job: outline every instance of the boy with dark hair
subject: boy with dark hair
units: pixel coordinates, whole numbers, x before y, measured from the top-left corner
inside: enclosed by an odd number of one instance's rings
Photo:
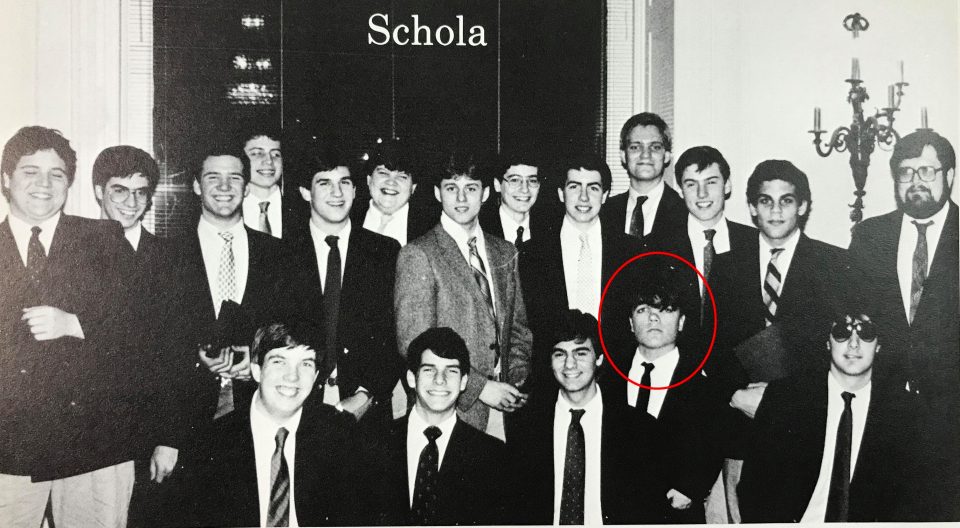
[[[501,153],[491,165],[490,169],[494,176],[493,184],[497,199],[487,201],[481,211],[479,221],[484,230],[512,242],[518,247],[522,243],[528,241],[536,234],[538,237],[555,228],[555,210],[543,202],[550,200],[549,196],[540,197],[540,192],[546,180],[543,162],[531,152],[519,149]]]
[[[285,183],[290,179],[284,177],[284,158],[281,151],[282,131],[269,127],[257,126],[252,128],[242,137],[241,146],[249,164],[249,185],[250,191],[244,199],[242,209],[245,224],[252,229],[280,238],[302,235],[298,230],[306,214],[305,208],[292,185]],[[292,167],[286,166],[288,175]]]

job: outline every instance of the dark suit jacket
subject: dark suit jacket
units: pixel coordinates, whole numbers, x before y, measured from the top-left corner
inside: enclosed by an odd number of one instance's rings
[[[181,437],[193,435],[211,421],[216,409],[220,386],[219,377],[209,372],[198,360],[198,346],[213,341],[217,320],[196,228],[176,242],[176,281],[180,298],[175,350],[181,371],[193,373],[182,384],[183,389],[178,392],[183,399],[176,403],[183,413],[178,433]],[[287,275],[288,258],[281,240],[245,227],[248,238],[249,249],[248,276],[240,306],[246,317],[243,326],[244,341],[251,343],[256,330],[261,326],[275,322],[284,313],[282,292]],[[241,382],[235,384],[234,393],[237,408],[245,406],[253,392],[253,383]]]
[[[555,231],[546,236],[530,240],[522,245],[520,253],[520,276],[530,324],[534,340],[533,369],[531,383],[545,388],[552,393],[556,387],[550,365],[550,355],[553,345],[552,331],[561,314],[568,309],[568,297],[563,266],[559,225]],[[605,321],[604,341],[609,347],[627,341],[633,336],[629,331],[626,302],[629,297],[629,266],[626,273],[619,274],[604,301],[601,319]],[[639,240],[601,225],[602,256],[601,271],[601,292],[618,268],[631,258],[643,251]]]
[[[601,390],[603,405],[600,454],[601,458],[601,506],[604,524],[652,524],[664,522],[659,498],[655,494],[660,490],[648,472],[657,456],[645,443],[656,435],[652,417],[644,419],[626,411],[625,405],[605,390]],[[509,443],[512,460],[519,479],[511,491],[517,494],[517,508],[508,519],[509,523],[549,525],[553,523],[555,486],[563,484],[555,482],[553,435],[555,409],[558,393],[544,391],[534,395],[518,419],[523,423],[517,438]]]
[[[563,214],[562,210],[549,204],[543,204],[539,201],[530,209],[530,240],[544,236],[553,236],[558,231]],[[516,233],[504,233],[499,211],[501,205],[499,195],[492,195],[482,206],[478,219],[483,230],[511,242],[515,242]]]
[[[722,461],[722,452],[718,445],[720,434],[718,417],[726,403],[717,398],[713,381],[698,373],[686,383],[668,390],[655,424],[655,428],[647,449],[656,454],[655,461],[658,504],[664,522],[705,523],[703,502],[720,472]],[[612,400],[627,407],[631,415],[651,416],[644,411],[626,405],[628,382],[608,367],[601,379],[604,394],[611,396]],[[680,360],[670,380],[671,385],[679,382],[695,371],[703,358],[704,350],[687,350],[680,348]],[[692,500],[692,507],[685,511],[672,510],[665,498],[669,489],[676,489]],[[623,374],[628,374],[636,348],[622,349],[611,352]]]
[[[664,182],[665,188],[654,219],[652,228],[649,237],[661,231],[671,232],[659,234],[663,236],[672,237],[682,236],[677,230],[688,213],[684,201],[676,191]],[[625,232],[627,206],[629,195],[628,191],[609,198],[602,208],[600,218],[606,228],[621,232]],[[649,223],[651,219],[645,218],[645,223]]]
[[[826,431],[827,406],[827,373],[821,370],[818,374],[789,378],[772,382],[767,388],[757,413],[755,444],[745,460],[738,489],[740,510],[744,522],[784,523],[801,521],[820,475]],[[919,521],[910,509],[910,476],[916,469],[913,447],[915,438],[913,402],[902,392],[874,381],[866,424],[850,487],[850,522]]]
[[[343,274],[338,322],[338,384],[343,398],[351,395],[362,385],[377,402],[363,417],[376,417],[385,425],[391,418],[390,395],[404,367],[396,350],[396,331],[393,303],[397,254],[401,248],[396,241],[353,224],[348,244],[347,254],[343,256]],[[291,274],[286,298],[290,316],[304,318],[320,327],[322,319],[322,305],[321,276],[327,270],[319,270],[314,242],[307,229],[308,235],[294,243],[293,249],[295,272]]]
[[[454,329],[465,341],[470,352],[471,370],[466,390],[458,398],[459,417],[480,430],[485,430],[490,409],[477,399],[484,386],[493,375],[496,354],[498,349],[502,365],[500,379],[515,386],[523,385],[529,374],[532,339],[528,324],[518,270],[516,249],[513,244],[485,233],[486,256],[492,276],[496,306],[496,322],[490,317],[486,302],[477,284],[470,266],[451,236],[438,224],[431,231],[401,249],[398,259],[394,305],[397,319],[398,349],[404,357],[411,341],[428,328],[445,326]]]
[[[508,479],[505,468],[506,450],[503,443],[457,419],[439,468],[437,492],[438,525],[487,525],[510,524],[511,520],[507,500],[511,496],[512,481]],[[378,525],[410,525],[410,497],[406,442],[409,418],[403,417],[393,422],[388,436],[380,447],[382,454],[377,458],[385,465],[379,473],[382,477],[381,504],[377,509],[379,516]]]
[[[921,439],[930,476],[924,483],[931,495],[943,497],[928,504],[929,520],[960,520],[960,351],[960,305],[958,279],[958,206],[951,201],[941,236],[932,258],[913,325],[909,325],[903,306],[897,274],[897,255],[902,213],[897,211],[866,220],[855,228],[849,251],[860,301],[868,314],[878,322],[885,359],[878,367],[877,375],[888,379],[903,389],[909,381],[911,390],[920,395]]]
[[[129,378],[139,370],[152,368],[134,353],[133,341],[140,332],[141,321],[134,316],[129,288],[133,273],[133,253],[116,222],[87,219],[63,214],[56,228],[38,286],[29,279],[7,219],[0,226],[0,289],[3,299],[0,303],[0,473],[32,476],[36,481],[63,478],[133,459],[141,448],[138,427],[140,387]],[[22,318],[24,307],[51,306],[77,316],[85,338],[63,337],[55,340],[37,341]]]
[[[412,196],[409,206],[407,225],[407,243],[411,242],[426,233],[439,222],[439,211],[437,207],[422,200],[415,200]],[[368,210],[370,206],[369,197],[362,200],[358,198],[354,202],[350,215],[354,226],[362,227]],[[305,234],[309,235],[309,231]]]
[[[355,420],[350,416],[323,404],[305,405],[296,434],[296,451],[294,465],[294,501],[299,526],[335,526],[368,524],[373,520],[370,505],[363,497],[369,494],[370,481],[359,462],[359,434]],[[196,466],[187,468],[189,479],[181,505],[185,511],[184,524],[200,526],[260,526],[260,519],[256,464],[249,405],[217,420],[202,442],[202,458]]]

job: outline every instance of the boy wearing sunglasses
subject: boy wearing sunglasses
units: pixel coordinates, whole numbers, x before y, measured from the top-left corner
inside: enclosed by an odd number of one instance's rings
[[[840,317],[832,324],[826,347],[829,353],[830,369],[771,382],[757,411],[755,444],[746,458],[739,487],[740,513],[744,522],[855,522],[923,520],[915,517],[910,482],[916,463],[913,451],[915,424],[909,395],[873,376],[874,365],[881,352],[877,326],[870,317],[853,312]]]

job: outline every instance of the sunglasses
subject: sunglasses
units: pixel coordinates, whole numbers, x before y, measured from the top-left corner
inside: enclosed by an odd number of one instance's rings
[[[876,325],[870,320],[863,321],[859,320],[844,319],[835,322],[830,333],[831,337],[838,342],[844,342],[850,338],[855,329],[861,341],[870,342],[876,340],[878,335]]]

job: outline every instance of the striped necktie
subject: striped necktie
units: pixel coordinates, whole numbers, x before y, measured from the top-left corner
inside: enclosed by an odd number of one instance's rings
[[[762,293],[763,301],[767,309],[765,316],[767,326],[771,325],[776,319],[779,299],[779,293],[782,283],[782,276],[777,266],[777,262],[779,255],[785,250],[782,248],[774,248],[770,250],[771,252],[771,257],[767,267]]]
[[[912,261],[912,272],[909,320],[908,322],[912,325],[923,291],[923,287],[927,274],[928,252],[928,246],[926,236],[927,229],[933,222],[920,223],[916,221],[912,221],[918,231],[918,237]]]
[[[271,459],[271,487],[266,526],[271,527],[284,527],[289,526],[290,500],[290,489],[289,472],[284,452],[285,441],[289,433],[286,428],[280,427],[275,436],[276,448]]]

